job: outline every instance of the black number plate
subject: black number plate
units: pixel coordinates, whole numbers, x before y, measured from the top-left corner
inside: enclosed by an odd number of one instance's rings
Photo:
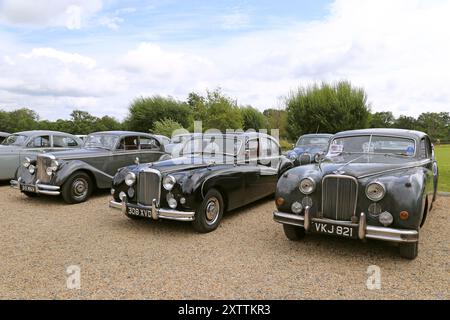
[[[316,222],[312,221],[311,224],[311,231],[317,233],[324,234],[333,235],[350,238],[355,239],[357,239],[358,235],[358,228],[353,226],[345,226],[332,224],[328,223]]]

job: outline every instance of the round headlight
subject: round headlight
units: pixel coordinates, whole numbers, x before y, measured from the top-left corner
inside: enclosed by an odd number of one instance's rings
[[[125,180],[126,185],[130,186],[131,187],[136,181],[136,175],[132,172],[130,172],[126,175]]]
[[[291,207],[292,212],[295,214],[300,214],[302,212],[303,208],[302,204],[298,202],[294,202]]]
[[[378,182],[374,182],[367,185],[366,190],[366,196],[371,200],[375,202],[379,201],[383,199],[386,193],[386,190],[383,184]]]
[[[54,172],[52,167],[48,167],[46,170],[47,175],[50,176],[54,173],[52,172]]]
[[[30,164],[28,167],[29,172],[30,174],[34,174],[35,172],[35,166],[34,166]]]
[[[313,179],[311,178],[306,178],[301,180],[299,188],[302,193],[306,195],[308,195],[314,192],[315,188],[315,183]]]
[[[171,198],[169,199],[168,200],[168,204],[170,208],[175,209],[176,209],[176,208],[178,204],[177,205],[177,200],[175,198]]]
[[[175,177],[171,176],[172,175],[168,175],[164,178],[163,182],[163,186],[167,191],[171,191],[173,188],[176,182],[176,181]]]
[[[30,158],[26,157],[24,161],[23,160],[23,165],[26,169],[27,168],[30,166],[31,162]]]

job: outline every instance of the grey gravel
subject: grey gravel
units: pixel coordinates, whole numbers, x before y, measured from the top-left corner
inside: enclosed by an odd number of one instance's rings
[[[107,205],[110,196],[104,193],[83,204],[71,206],[65,205],[61,199],[44,197],[30,199],[5,185],[0,190],[0,299],[270,299],[450,299],[449,231],[450,224],[448,216],[450,198],[440,198],[421,235],[419,257],[413,261],[400,259],[396,246],[374,241],[363,242],[313,235],[298,243],[288,241],[283,234],[282,227],[272,221],[273,200],[269,199],[227,214],[218,230],[206,235],[196,234],[188,224],[166,221],[158,222],[129,220],[119,212],[110,210]],[[81,269],[81,290],[69,290],[66,286],[66,268],[71,265],[79,265]],[[367,290],[367,268],[371,265],[380,266],[382,274],[382,290]]]

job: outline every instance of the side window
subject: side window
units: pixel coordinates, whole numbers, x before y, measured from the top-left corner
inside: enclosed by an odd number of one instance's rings
[[[160,149],[160,145],[158,141],[156,139],[152,138],[144,137],[140,137],[140,146],[141,150],[151,150]]]
[[[248,141],[247,148],[249,151],[249,158],[252,159],[256,159],[258,156],[258,141],[257,139],[253,139]]]
[[[118,150],[129,150],[127,151],[138,150],[139,148],[139,140],[138,136],[128,136],[130,137],[126,137],[121,140],[119,145]]]
[[[423,159],[427,159],[428,157],[428,147],[427,142],[425,138],[424,138],[420,141],[419,154],[420,158]]]
[[[27,147],[34,148],[49,148],[50,146],[50,140],[49,136],[38,136],[40,137],[35,137],[33,140],[28,143]]]
[[[53,136],[53,147],[58,148],[77,147],[78,145],[78,144],[73,138],[64,136]]]
[[[271,154],[273,157],[280,156],[281,154],[279,145],[275,142],[276,141],[271,140]]]
[[[270,157],[271,155],[271,151],[272,141],[269,139],[265,137],[259,139],[260,145],[259,152],[259,156],[264,158],[265,157]]]

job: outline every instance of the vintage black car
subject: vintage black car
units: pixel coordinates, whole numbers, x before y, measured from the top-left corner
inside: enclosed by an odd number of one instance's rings
[[[333,136],[332,134],[308,134],[300,137],[292,150],[288,151],[285,155],[293,162],[295,166],[310,164],[314,162],[318,162],[318,159],[327,151],[328,147],[330,141]]]
[[[399,243],[401,257],[413,259],[417,256],[418,248],[419,230],[423,226],[436,198],[438,178],[438,169],[432,145],[428,136],[422,132],[392,129],[369,129],[338,133],[333,138],[326,156],[318,163],[295,168],[285,173],[278,182],[276,194],[277,211],[274,212],[274,220],[283,224],[285,235],[292,240],[298,240],[308,232],[335,235],[355,239],[374,239]]]
[[[245,133],[246,134],[208,135],[196,135],[184,143],[181,153],[182,157],[154,163],[134,165],[120,170],[114,178],[113,183],[111,207],[120,210],[130,218],[165,219],[183,221],[191,221],[198,232],[205,233],[215,230],[220,223],[224,212],[235,209],[274,194],[277,180],[282,173],[292,167],[292,162],[280,154],[280,146],[274,138],[265,134]]]
[[[86,138],[83,148],[77,150],[56,152],[37,155],[36,159],[27,158],[17,171],[15,180],[11,180],[11,186],[16,188],[28,196],[34,196],[38,194],[57,196],[61,194],[66,202],[71,204],[84,202],[89,198],[94,188],[103,189],[109,189],[114,175],[118,169],[139,161],[146,162],[151,162],[169,158],[158,138],[153,135],[143,133],[120,131],[110,131],[90,134]]]

